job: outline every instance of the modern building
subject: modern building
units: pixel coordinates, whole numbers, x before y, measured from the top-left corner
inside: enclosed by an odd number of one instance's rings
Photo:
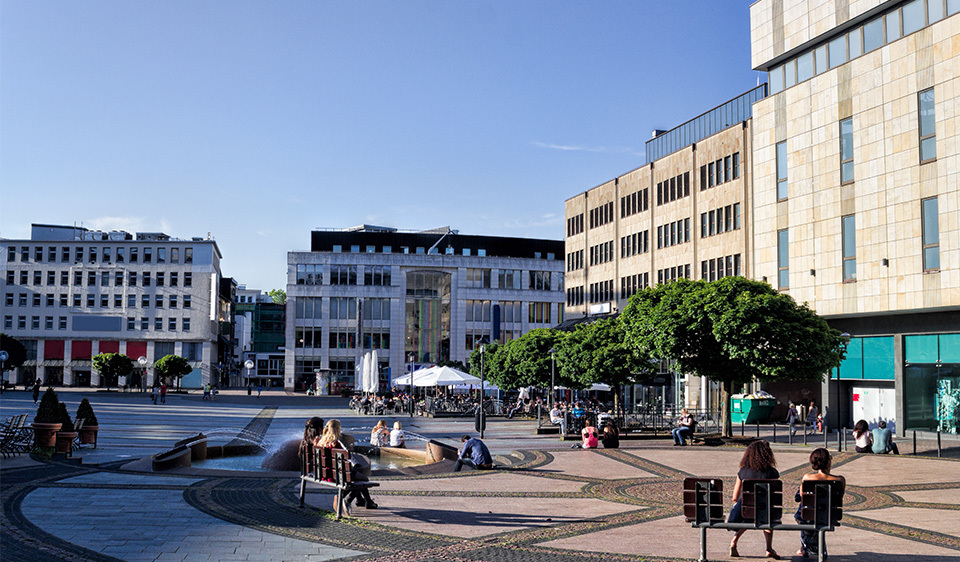
[[[811,305],[835,327],[852,335],[846,361],[820,391],[829,406],[831,423],[848,426],[857,419],[894,421],[898,430],[921,428],[956,433],[960,427],[960,197],[957,117],[960,74],[960,0],[881,0],[759,0],[751,6],[752,66],[768,73],[770,93],[753,105],[754,235],[754,276]]]
[[[268,387],[283,386],[284,371],[285,321],[285,304],[275,303],[270,296],[259,290],[249,289],[241,285],[237,291],[237,300],[235,318],[235,331],[237,338],[237,345],[233,362],[238,368],[233,386],[260,385]],[[243,366],[248,359],[254,361],[254,368],[249,371]]]
[[[0,268],[5,272],[0,282],[0,316],[4,332],[21,341],[28,350],[28,361],[13,373],[11,380],[23,383],[39,378],[45,384],[99,387],[107,384],[92,367],[92,357],[100,353],[122,353],[134,359],[147,358],[146,378],[138,370],[131,384],[151,384],[154,372],[148,367],[168,353],[185,357],[196,369],[182,379],[182,386],[197,387],[213,380],[210,372],[218,357],[218,321],[222,307],[219,296],[221,255],[215,241],[206,238],[176,239],[162,233],[101,232],[80,227],[34,224],[30,240],[0,239]]]
[[[366,351],[378,351],[381,389],[386,387],[412,364],[430,364],[445,360],[466,360],[480,342],[513,340],[533,328],[548,328],[563,320],[563,241],[468,235],[446,228],[411,233],[392,228],[363,225],[343,230],[313,230],[310,252],[288,252],[285,388],[299,390],[321,379],[320,390],[335,392],[354,387],[356,372]]]
[[[631,295],[649,286],[682,278],[713,280],[732,275],[750,275],[752,182],[751,165],[751,105],[766,95],[765,83],[668,131],[654,131],[654,137],[645,144],[648,163],[565,201],[566,228],[566,306],[568,321],[581,317],[614,314],[624,309]],[[704,379],[670,372],[668,363],[663,365],[656,387],[640,388],[626,399],[648,404],[709,406],[716,396]]]

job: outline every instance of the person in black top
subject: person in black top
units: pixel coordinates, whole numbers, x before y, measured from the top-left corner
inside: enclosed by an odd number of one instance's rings
[[[608,420],[603,431],[601,440],[605,448],[619,448],[619,434],[616,425],[612,420]]]
[[[728,519],[730,523],[743,523],[741,512],[741,495],[744,480],[755,479],[778,479],[780,475],[776,467],[776,462],[772,451],[767,441],[755,441],[748,446],[740,462],[740,468],[733,491],[733,499],[735,503],[731,509]],[[763,530],[766,546],[765,555],[769,558],[777,560],[781,557],[772,547],[773,534],[772,530]],[[739,557],[736,544],[746,529],[738,529],[730,545],[730,557]]]

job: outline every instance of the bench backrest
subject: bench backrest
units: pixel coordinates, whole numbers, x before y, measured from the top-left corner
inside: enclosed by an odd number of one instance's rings
[[[834,525],[842,519],[842,510],[844,490],[844,482],[837,480],[828,481],[818,480],[808,480],[801,483],[801,519],[806,522],[814,523],[815,525],[825,527]]]
[[[683,493],[684,515],[687,522],[708,523],[723,521],[723,483],[721,479],[701,478],[685,478],[683,482]]]
[[[780,524],[782,517],[783,507],[782,481],[778,479],[747,479],[742,482],[741,509],[743,521],[747,523],[755,523],[759,525]]]

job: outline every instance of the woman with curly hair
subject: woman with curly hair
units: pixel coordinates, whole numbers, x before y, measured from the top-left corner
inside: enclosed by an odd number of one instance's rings
[[[857,421],[852,432],[853,437],[855,441],[855,450],[859,453],[872,453],[872,436],[867,421],[862,419]]]
[[[743,522],[741,511],[741,497],[744,480],[757,479],[778,479],[780,475],[776,467],[776,462],[772,451],[767,441],[755,441],[748,446],[740,462],[740,468],[733,491],[733,499],[735,503],[731,509],[728,519],[729,523],[739,523]],[[777,560],[781,557],[772,547],[773,534],[772,530],[763,530],[766,546],[765,555],[769,558]],[[746,529],[738,529],[730,545],[730,557],[739,557],[736,544]]]

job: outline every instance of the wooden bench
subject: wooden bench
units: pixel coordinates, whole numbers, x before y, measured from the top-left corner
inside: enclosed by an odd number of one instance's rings
[[[5,459],[13,455],[30,452],[32,446],[33,432],[31,428],[26,426],[27,413],[11,417],[7,420],[0,431],[0,453]]]
[[[825,547],[825,532],[834,531],[842,517],[843,483],[839,481],[803,481],[801,488],[801,519],[808,523],[798,524],[782,524],[783,503],[782,480],[744,480],[742,490],[741,501],[742,523],[728,523],[724,521],[723,496],[723,487],[721,479],[701,478],[685,478],[683,485],[683,505],[685,520],[700,529],[700,553],[699,562],[707,562],[706,545],[706,529],[756,529],[817,532],[818,536],[818,562],[826,560]]]
[[[308,482],[337,489],[334,505],[334,511],[338,520],[346,513],[346,502],[351,492],[364,488],[378,487],[379,483],[367,481],[353,481],[349,454],[346,450],[321,447],[308,451],[308,455],[301,457],[300,507],[304,507],[305,503],[306,486]]]

